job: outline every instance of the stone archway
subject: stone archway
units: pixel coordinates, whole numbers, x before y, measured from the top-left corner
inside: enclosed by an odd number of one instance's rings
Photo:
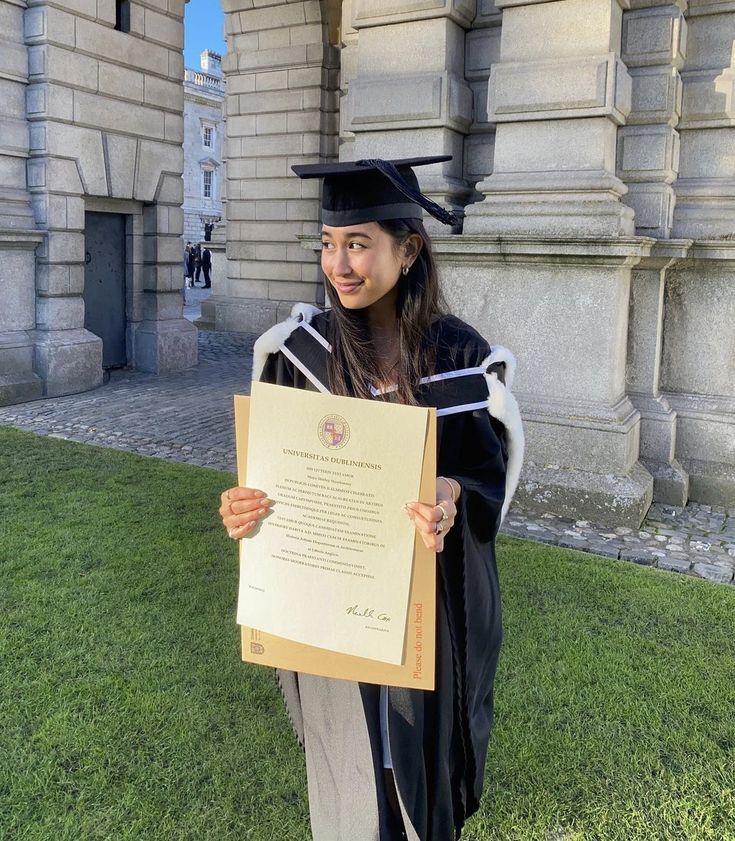
[[[318,183],[299,181],[290,171],[292,163],[330,160],[338,156],[339,44],[342,0],[286,2],[255,8],[249,3],[230,0],[224,3],[228,52],[223,63],[227,84],[227,279],[203,305],[203,319],[215,325],[216,329],[261,332],[287,315],[295,301],[318,302],[323,297],[314,253],[300,245],[298,238],[318,233]]]
[[[284,317],[296,300],[319,302],[322,293],[314,253],[300,246],[296,237],[317,234],[319,184],[295,181],[289,170],[292,163],[381,156],[396,157],[430,154],[451,154],[454,160],[422,171],[422,188],[440,202],[449,204],[461,215],[466,204],[478,197],[472,186],[491,172],[493,126],[472,123],[473,99],[482,102],[486,96],[491,48],[495,42],[501,15],[493,6],[480,10],[474,2],[456,0],[417,9],[415,3],[399,0],[378,6],[366,0],[307,0],[303,2],[276,2],[253,9],[242,0],[224,2],[229,53],[224,63],[228,87],[228,281],[203,308],[203,318],[219,329],[260,331]],[[465,50],[472,50],[473,72],[465,72]]]

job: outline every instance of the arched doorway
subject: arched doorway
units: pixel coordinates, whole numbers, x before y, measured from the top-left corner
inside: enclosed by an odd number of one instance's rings
[[[323,297],[314,252],[299,245],[299,239],[318,233],[318,184],[301,182],[289,171],[293,163],[323,161],[338,157],[341,0],[305,1],[238,9],[238,3],[228,3],[225,12],[225,28],[228,51],[223,60],[227,91],[226,150],[227,276],[213,288],[213,295],[202,304],[202,320],[220,329],[259,333],[286,316],[295,301],[319,302]]]

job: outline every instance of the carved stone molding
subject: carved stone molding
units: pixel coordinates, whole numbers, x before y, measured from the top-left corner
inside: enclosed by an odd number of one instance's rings
[[[355,29],[438,17],[448,17],[466,28],[470,26],[476,13],[476,0],[353,0],[353,9],[352,24]]]
[[[488,99],[488,117],[491,122],[514,122],[522,120],[568,119],[578,117],[608,116],[619,124],[624,124],[625,118],[631,107],[631,82],[626,68],[613,52],[605,56],[581,56],[576,58],[518,62],[504,62],[494,65],[491,72]]]
[[[348,130],[376,130],[438,126],[446,125],[461,130],[467,130],[471,124],[472,104],[472,95],[468,86],[452,75],[446,73],[408,75],[395,78],[371,77],[359,77],[352,81],[347,97],[349,114]],[[382,92],[379,98],[375,96],[376,88]]]

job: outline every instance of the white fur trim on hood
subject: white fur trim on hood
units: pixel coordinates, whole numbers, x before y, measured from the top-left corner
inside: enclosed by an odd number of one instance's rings
[[[258,381],[263,371],[269,355],[277,352],[303,320],[309,324],[314,317],[322,312],[318,307],[304,303],[298,303],[293,306],[290,316],[284,321],[273,326],[258,338],[254,345],[253,354],[252,381]]]
[[[505,384],[508,389],[512,388],[514,378],[516,369],[516,359],[512,352],[506,348],[501,346],[491,347],[491,352],[489,356],[482,364],[487,367],[499,363],[505,364],[505,374],[504,376]]]
[[[501,514],[501,521],[506,515],[519,482],[525,445],[525,440],[519,407],[510,389],[516,366],[515,356],[504,347],[495,347],[487,358],[481,364],[485,368],[500,362],[506,363],[506,384],[502,383],[495,372],[484,374],[488,388],[488,411],[490,415],[505,425],[507,435],[508,461],[506,472],[505,497]]]

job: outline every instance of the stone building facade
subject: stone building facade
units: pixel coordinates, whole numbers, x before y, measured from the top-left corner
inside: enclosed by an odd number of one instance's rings
[[[225,86],[221,68],[222,56],[207,49],[201,55],[200,69],[186,68],[184,82],[184,241],[199,242],[205,240],[205,225],[213,225],[211,232],[212,241],[224,249],[226,224],[224,207],[225,185],[224,147],[225,143]]]
[[[196,328],[182,317],[182,265],[183,2],[170,12],[165,2],[122,4],[113,0],[75,0],[71,2],[0,0],[0,79],[3,88],[0,142],[0,249],[4,266],[9,258],[19,268],[5,293],[0,322],[0,403],[86,390],[102,383],[104,367],[129,364],[148,371],[164,371],[196,364]]]
[[[450,153],[454,160],[420,173],[424,191],[461,214],[462,228],[450,234],[434,230],[445,291],[452,308],[489,338],[513,348],[519,358],[515,387],[527,427],[527,459],[518,497],[525,506],[609,523],[638,525],[652,499],[735,505],[735,5],[727,0],[222,0],[227,29],[227,275],[210,299],[208,318],[218,329],[260,332],[287,314],[293,302],[323,300],[318,268],[319,184],[291,176],[292,163]],[[142,236],[141,286],[130,283],[131,314],[131,334],[145,364],[162,369],[177,351],[188,365],[189,334],[181,327],[172,269],[181,235],[180,149],[174,151],[180,121],[169,97],[151,101],[181,69],[171,45],[179,36],[183,0],[130,2],[138,39],[152,38],[162,57],[139,100],[129,100],[131,85],[109,93],[107,63],[136,72],[113,38],[106,0],[75,0],[72,13],[51,2],[0,0],[0,13],[12,26],[0,29],[18,57],[29,56],[31,73],[3,74],[15,134],[0,143],[0,245],[22,265],[30,264],[40,235],[34,290],[22,279],[13,292],[18,302],[0,322],[0,350],[20,379],[55,392],[55,348],[94,345],[81,324],[81,208],[104,209],[108,199],[138,203],[140,220],[131,237]],[[127,99],[135,120],[94,122],[93,99]],[[78,67],[73,85],[63,73],[72,37],[78,57],[99,63],[88,79]],[[132,195],[117,196],[121,177],[110,161],[130,160]],[[92,26],[102,33],[101,47],[84,39]],[[136,140],[134,157],[127,130],[150,133]],[[27,86],[28,121],[21,107]]]
[[[289,177],[292,162],[451,153],[454,159],[420,175],[425,191],[464,216],[461,232],[434,231],[445,291],[453,310],[494,341],[514,348],[520,360],[515,386],[527,427],[527,460],[518,497],[525,506],[612,524],[638,524],[653,498],[680,505],[690,498],[707,503],[735,505],[735,8],[729,0],[524,0],[356,0],[259,4],[227,0],[229,115],[228,144],[228,287],[216,295],[216,323],[228,329],[261,330],[285,316],[293,300],[321,301],[316,259],[318,220],[317,184]]]

